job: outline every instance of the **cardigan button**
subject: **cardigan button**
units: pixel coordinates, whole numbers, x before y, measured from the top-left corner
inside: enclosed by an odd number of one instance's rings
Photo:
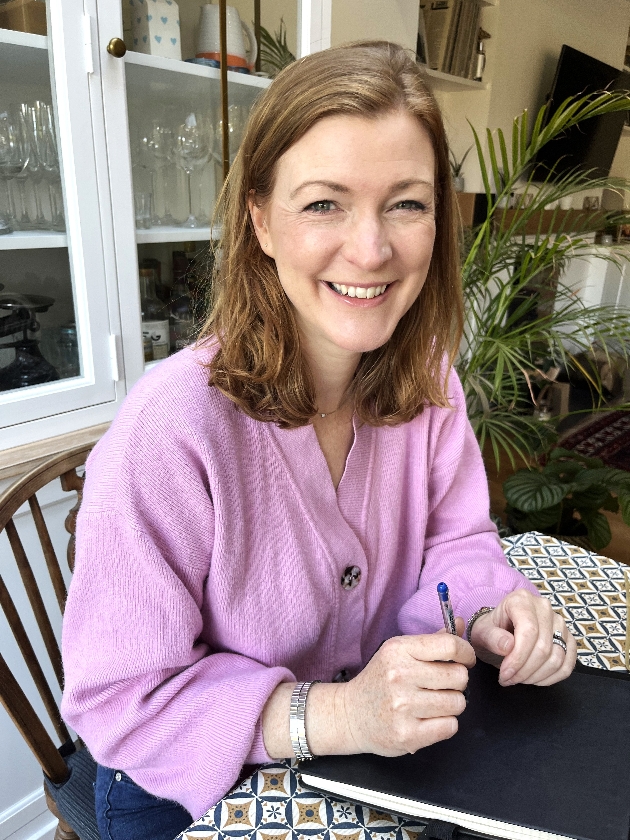
[[[332,682],[337,683],[344,683],[348,682],[350,678],[350,672],[346,669],[342,669],[332,678]]]
[[[361,577],[361,569],[355,565],[346,567],[341,577],[341,584],[343,588],[349,590],[354,588],[359,584]]]

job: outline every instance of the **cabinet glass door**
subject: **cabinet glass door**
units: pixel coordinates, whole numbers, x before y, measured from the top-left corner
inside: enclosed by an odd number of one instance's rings
[[[12,0],[0,6],[0,426],[4,445],[11,445],[11,430],[26,421],[44,421],[48,417],[116,399],[109,356],[110,324],[104,268],[89,89],[90,54],[85,44],[82,1],[76,0]]]
[[[119,197],[127,184],[128,208],[117,202],[117,250],[120,255],[130,245],[121,219],[133,227],[134,273],[119,260],[119,276],[125,291],[120,294],[135,307],[135,325],[124,328],[127,377],[141,374],[147,363],[156,362],[191,341],[201,315],[214,253],[210,243],[218,240],[220,232],[213,224],[214,205],[222,183],[222,118],[218,39],[219,5],[187,0],[122,0],[118,21],[107,3],[99,3],[99,23],[105,44],[111,36],[123,36],[127,51],[122,59],[111,58],[103,70],[111,95],[109,112],[119,113],[117,93],[124,85],[127,122],[116,127],[117,156],[112,177],[119,180]],[[233,35],[228,37],[228,119],[231,161],[236,154],[251,106],[283,62],[294,60],[297,48],[298,0],[261,0],[260,11],[264,48],[261,56],[256,55],[255,21],[256,13],[254,0],[243,0],[227,7],[228,26]],[[130,355],[131,328],[137,336],[135,355]],[[128,157],[120,153],[123,140],[129,143]],[[132,310],[124,305],[123,320]]]

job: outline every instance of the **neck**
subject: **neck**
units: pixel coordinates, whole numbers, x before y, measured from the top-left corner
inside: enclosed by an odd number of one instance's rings
[[[330,413],[337,410],[343,402],[346,396],[360,358],[360,354],[355,354],[351,356],[344,354],[334,354],[323,359],[315,357],[309,353],[305,353],[314,382],[316,405],[318,412]]]

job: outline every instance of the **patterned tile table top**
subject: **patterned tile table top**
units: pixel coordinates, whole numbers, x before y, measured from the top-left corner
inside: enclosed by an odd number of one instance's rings
[[[379,812],[370,808],[320,795],[301,787],[290,761],[282,761],[261,767],[232,791],[205,815],[182,833],[176,840],[303,840],[416,840],[423,830],[423,824]],[[541,534],[530,533],[508,538],[502,542],[509,562],[525,574],[565,617],[578,642],[579,658],[583,663],[609,669],[624,669],[624,648],[626,641],[626,592],[624,585],[624,566],[606,558]]]
[[[630,567],[578,547],[541,534],[531,532],[502,540],[509,563],[521,571],[551,601],[554,608],[562,614],[577,641],[579,659],[583,664],[615,670],[626,670],[627,626],[627,593],[625,576]]]
[[[423,830],[423,824],[382,813],[370,808],[334,799],[301,787],[295,771],[288,760],[265,765],[244,781],[206,814],[180,835],[181,840],[267,840],[299,840],[306,838],[318,840],[416,840]]]

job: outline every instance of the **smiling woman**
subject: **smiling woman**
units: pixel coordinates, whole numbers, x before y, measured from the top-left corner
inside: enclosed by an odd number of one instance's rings
[[[577,648],[562,620],[524,577],[507,565],[489,516],[486,478],[459,381],[450,366],[461,333],[461,298],[453,198],[445,136],[439,111],[413,58],[397,45],[375,42],[349,45],[303,58],[280,73],[256,107],[222,196],[223,258],[215,283],[212,313],[197,344],[162,362],[138,383],[87,464],[84,498],[77,525],[76,564],[64,620],[65,716],[99,762],[95,805],[103,839],[168,840],[224,796],[246,765],[283,757],[366,752],[399,756],[452,736],[465,703],[463,692],[476,655],[497,664],[500,684],[551,684],[570,674]],[[436,585],[445,580],[449,586],[458,635],[444,634]]]
[[[392,44],[366,43],[317,53],[289,67],[260,98],[221,198],[220,211],[227,232],[222,242],[224,268],[215,280],[215,306],[203,334],[223,337],[211,365],[211,382],[251,416],[293,427],[309,423],[319,408],[332,408],[347,397],[359,417],[366,422],[389,425],[412,420],[426,403],[447,406],[444,359],[454,359],[462,323],[455,205],[441,114],[412,57]],[[327,325],[324,333],[353,353],[351,381],[327,396],[314,393],[314,321]],[[309,292],[303,284],[300,307],[295,300],[297,276],[316,279]],[[334,310],[334,298],[340,293],[348,307]],[[233,341],[247,329],[247,342]],[[385,285],[382,297],[373,291]]]

